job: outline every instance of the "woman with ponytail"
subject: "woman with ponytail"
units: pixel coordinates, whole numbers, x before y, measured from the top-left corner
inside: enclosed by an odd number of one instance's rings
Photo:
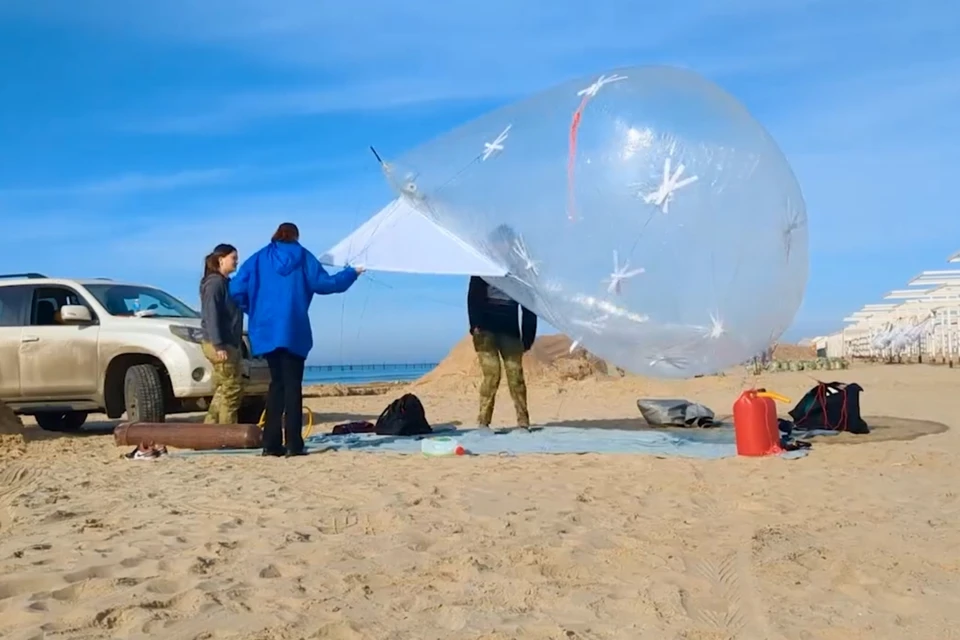
[[[242,397],[241,349],[243,334],[243,313],[229,294],[229,276],[237,270],[238,254],[236,248],[228,244],[219,244],[206,257],[204,263],[204,273],[200,286],[201,310],[203,338],[201,345],[204,354],[213,366],[214,394],[204,422],[210,424],[235,424]]]

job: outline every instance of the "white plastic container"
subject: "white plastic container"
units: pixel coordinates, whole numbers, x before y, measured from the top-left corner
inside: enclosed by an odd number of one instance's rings
[[[464,455],[466,451],[459,441],[453,438],[447,437],[435,437],[431,438],[426,438],[421,441],[421,450],[424,455],[429,456],[441,456]]]

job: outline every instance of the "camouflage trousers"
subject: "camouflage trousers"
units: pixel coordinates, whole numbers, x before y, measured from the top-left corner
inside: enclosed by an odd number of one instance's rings
[[[501,358],[506,376],[509,391],[516,410],[518,426],[528,427],[530,423],[527,402],[527,391],[523,372],[522,359],[524,351],[522,341],[518,338],[486,332],[482,332],[473,335],[473,341],[483,376],[480,388],[480,404],[478,422],[479,426],[490,426],[494,409],[496,396],[501,381]]]
[[[231,347],[226,348],[227,357],[226,361],[218,361],[214,346],[208,342],[203,342],[201,346],[204,354],[213,366],[213,375],[214,393],[204,423],[209,424],[236,424],[243,393],[241,362],[240,353],[238,349]]]

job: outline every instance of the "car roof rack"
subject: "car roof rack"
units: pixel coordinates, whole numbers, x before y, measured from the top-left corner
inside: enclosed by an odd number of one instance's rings
[[[33,272],[28,272],[26,273],[0,274],[0,278],[7,279],[23,278],[30,279],[44,279],[48,276],[39,273]]]

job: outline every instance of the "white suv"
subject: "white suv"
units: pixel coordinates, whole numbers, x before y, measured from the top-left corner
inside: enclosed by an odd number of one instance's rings
[[[164,422],[165,415],[206,410],[212,395],[212,367],[200,350],[200,315],[181,301],[157,288],[102,279],[84,280],[58,279],[32,273],[0,275],[0,399],[18,414],[34,416],[41,429],[72,432],[80,428],[90,412],[102,412],[115,419],[126,413],[129,421]],[[257,423],[269,383],[269,369],[263,359],[252,359],[244,337],[243,360],[246,389],[239,422]]]

